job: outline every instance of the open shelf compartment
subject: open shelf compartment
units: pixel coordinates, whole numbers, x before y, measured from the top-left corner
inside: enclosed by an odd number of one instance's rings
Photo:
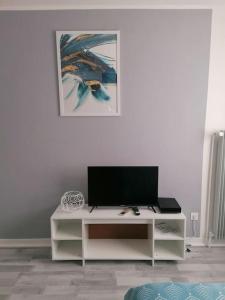
[[[103,259],[128,260],[136,259],[139,260],[151,260],[152,258],[151,242],[146,239],[87,239],[87,249],[85,255],[85,259],[98,259],[105,260]]]
[[[155,241],[154,250],[154,259],[159,260],[183,260],[184,258],[184,243],[181,239],[181,241],[177,240],[178,241],[172,240],[174,241],[166,240],[157,240]]]
[[[92,224],[85,224],[85,238],[84,255],[85,259],[99,259],[103,260],[107,259],[124,260],[152,260],[153,256],[153,252],[152,235],[153,228],[152,224],[145,224],[143,228],[142,225],[134,225],[133,230],[128,231],[129,227],[132,228],[132,227],[129,223],[128,227],[127,224],[115,224],[106,226],[101,224],[95,225],[92,229]],[[105,226],[104,230],[100,230],[99,226]],[[139,232],[142,228],[143,232]]]
[[[70,240],[66,241],[67,240],[62,240],[60,241],[53,241],[52,247],[53,247],[52,251],[53,255],[53,260],[81,260],[82,258],[82,241],[77,240],[77,241]]]
[[[184,220],[180,219],[174,220],[169,220],[161,219],[155,221],[154,240],[184,240],[185,228],[184,229],[185,224]]]
[[[52,235],[54,240],[81,240],[82,238],[82,224],[81,220],[76,220],[65,219],[61,220],[53,220],[52,223]]]

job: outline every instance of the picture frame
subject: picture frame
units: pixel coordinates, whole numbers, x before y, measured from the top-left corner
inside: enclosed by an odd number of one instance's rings
[[[60,111],[60,116],[120,116],[121,112],[120,103],[120,31],[56,31],[57,57],[59,93]]]

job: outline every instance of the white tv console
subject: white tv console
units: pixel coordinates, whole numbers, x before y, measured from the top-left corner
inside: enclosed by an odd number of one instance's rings
[[[86,260],[147,260],[152,261],[152,266],[155,260],[183,260],[185,256],[185,243],[186,219],[183,213],[175,214],[163,214],[155,213],[146,208],[140,209],[140,216],[135,216],[131,210],[123,216],[119,215],[123,208],[107,208],[109,209],[97,208],[91,213],[88,207],[75,211],[71,213],[65,212],[59,206],[51,217],[51,230],[52,260],[81,260],[84,266]],[[133,226],[136,226],[136,235],[139,228],[145,229],[146,237],[130,238],[130,235],[135,231]],[[112,227],[114,231],[117,225],[120,232],[113,233],[117,237],[112,239]],[[96,232],[97,238],[93,237],[93,230],[97,230]],[[105,231],[98,233],[99,229]],[[171,230],[167,231],[167,225]],[[166,230],[161,229],[166,226]],[[100,239],[98,234],[102,235]],[[109,233],[109,238],[106,237]]]

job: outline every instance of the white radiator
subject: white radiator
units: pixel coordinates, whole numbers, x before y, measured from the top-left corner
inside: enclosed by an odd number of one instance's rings
[[[225,132],[221,131],[215,134],[213,138],[214,158],[213,157],[214,165],[214,174],[212,182],[213,186],[211,198],[212,202],[212,231],[213,236],[215,240],[225,240]]]

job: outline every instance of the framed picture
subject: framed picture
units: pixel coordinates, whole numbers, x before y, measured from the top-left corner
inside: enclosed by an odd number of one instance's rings
[[[61,116],[120,116],[120,78],[119,74],[120,68],[120,50],[120,35],[118,31],[56,31],[57,50],[58,72],[59,87],[60,113]]]

